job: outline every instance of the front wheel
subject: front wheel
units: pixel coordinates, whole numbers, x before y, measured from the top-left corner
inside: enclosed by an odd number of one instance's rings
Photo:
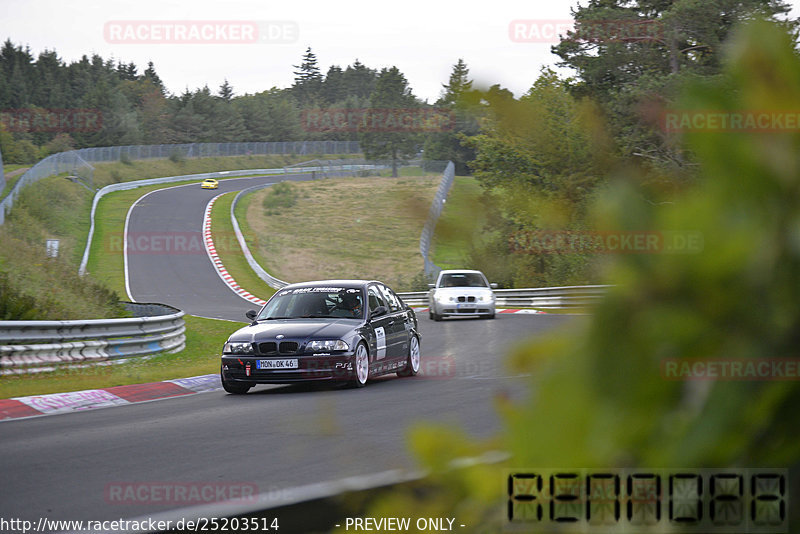
[[[220,376],[223,389],[228,393],[233,394],[239,395],[247,393],[251,389],[252,385],[241,384],[231,383],[225,380],[224,374],[221,372]]]
[[[412,336],[409,342],[409,352],[408,354],[405,368],[397,373],[398,376],[403,377],[413,376],[417,374],[419,370],[421,360],[419,342],[416,336]]]
[[[350,385],[357,388],[364,387],[367,382],[369,374],[369,355],[366,346],[361,342],[357,347],[353,359],[354,375]]]

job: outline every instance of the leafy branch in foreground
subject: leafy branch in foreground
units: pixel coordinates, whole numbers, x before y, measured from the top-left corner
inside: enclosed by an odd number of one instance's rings
[[[571,322],[568,331],[519,347],[510,358],[514,369],[530,373],[530,398],[522,404],[498,397],[497,405],[505,423],[501,446],[512,454],[511,466],[533,468],[599,468],[632,467],[697,468],[770,466],[797,469],[800,458],[800,432],[795,411],[800,404],[800,384],[795,380],[676,380],[664,375],[664,363],[672,358],[690,362],[717,360],[763,361],[796,357],[800,338],[800,251],[798,236],[800,215],[800,131],[748,131],[727,132],[695,131],[684,138],[700,162],[698,181],[672,204],[643,203],[635,169],[617,177],[592,213],[595,223],[623,231],[645,228],[701,232],[704,244],[702,252],[694,254],[618,255],[606,275],[615,286],[587,320]],[[800,63],[789,35],[773,24],[754,22],[741,29],[728,49],[724,80],[690,84],[682,90],[680,102],[682,109],[738,111],[771,109],[800,110]],[[485,465],[456,472],[447,472],[446,463],[456,455],[474,455],[494,444],[472,443],[456,430],[425,427],[412,432],[411,443],[423,464],[434,471],[430,481],[438,489],[419,498],[406,490],[374,502],[371,512],[402,509],[432,516],[458,513],[460,522],[471,521],[472,531],[494,532],[502,528],[503,485],[500,470]],[[799,520],[797,506],[789,520]]]

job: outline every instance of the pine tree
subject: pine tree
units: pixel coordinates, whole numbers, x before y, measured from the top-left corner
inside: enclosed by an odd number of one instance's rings
[[[334,65],[329,68],[322,85],[321,95],[327,104],[331,104],[344,99],[346,95],[345,90],[345,82],[343,70],[338,65]]]
[[[418,131],[405,128],[402,121],[407,114],[414,115],[420,104],[413,95],[405,77],[395,66],[382,69],[376,81],[375,88],[370,97],[370,108],[366,114],[359,137],[365,154],[370,159],[389,158],[392,162],[392,177],[398,177],[398,163],[416,153],[420,138]]]
[[[472,82],[469,78],[469,70],[462,58],[453,67],[448,84],[443,84],[444,91],[436,104],[440,111],[439,115],[442,126],[439,131],[432,131],[426,136],[424,148],[424,156],[426,160],[448,160],[453,161],[456,168],[456,173],[462,175],[470,173],[466,163],[475,158],[475,152],[473,148],[462,143],[463,136],[473,136],[478,134],[479,130],[477,116],[480,112],[478,103],[479,97],[472,89]]]
[[[343,74],[344,91],[346,96],[355,96],[359,98],[369,98],[375,86],[377,75],[376,71],[365,66],[357,58],[352,65],[347,67]]]
[[[225,79],[223,84],[220,87],[218,93],[219,97],[228,102],[232,99],[233,95],[233,87],[229,84],[227,79]]]
[[[151,81],[153,85],[157,87],[163,96],[165,93],[165,89],[162,81],[154,69],[154,65],[152,61],[150,61],[147,68],[144,72],[145,79]]]
[[[457,62],[453,67],[448,84],[443,84],[444,92],[436,104],[442,106],[452,106],[456,105],[460,97],[471,90],[473,81],[469,79],[469,70],[463,59],[459,58]]]
[[[297,98],[301,105],[312,104],[316,101],[321,90],[322,82],[322,76],[318,64],[316,56],[309,46],[304,54],[301,65],[295,65],[294,68],[299,70],[294,71],[295,81],[292,87],[293,92]]]

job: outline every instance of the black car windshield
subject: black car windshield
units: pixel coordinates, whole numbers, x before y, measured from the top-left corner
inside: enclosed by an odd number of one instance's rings
[[[488,287],[487,283],[482,275],[478,273],[447,273],[442,275],[439,287]]]
[[[362,291],[357,288],[329,287],[301,287],[290,289],[283,289],[278,291],[259,314],[256,320],[308,318],[362,318],[364,313]]]

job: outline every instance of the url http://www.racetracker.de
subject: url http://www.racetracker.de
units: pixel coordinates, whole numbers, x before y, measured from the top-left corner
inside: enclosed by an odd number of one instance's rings
[[[102,520],[57,520],[41,517],[36,521],[14,518],[0,518],[0,532],[9,532],[26,534],[32,532],[75,532],[98,533],[125,532],[185,531],[204,532],[229,532],[234,531],[249,532],[258,531],[265,532],[278,531],[280,526],[277,518],[258,517],[240,518],[235,517],[182,519],[176,520],[132,519]]]

